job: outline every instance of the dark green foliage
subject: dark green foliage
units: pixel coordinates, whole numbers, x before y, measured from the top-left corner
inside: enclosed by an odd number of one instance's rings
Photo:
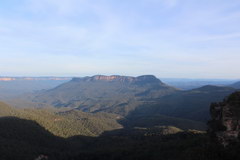
[[[184,132],[173,127],[167,128],[143,129],[145,128],[131,129],[122,129],[114,131],[105,132],[102,136],[96,138],[84,137],[79,136],[66,139],[56,137],[47,131],[35,122],[12,117],[6,117],[4,118],[0,118],[0,159],[13,160],[22,159],[27,160],[31,160],[42,154],[49,157],[49,159],[55,160],[66,159],[82,160],[97,159],[104,159],[108,160],[117,159],[121,160],[126,159],[146,159],[153,160],[162,159],[197,160],[206,159],[217,160],[221,160],[223,155],[221,148],[217,148],[208,142],[209,141],[205,134],[197,134],[190,132]],[[163,129],[167,130],[172,133],[165,135],[158,133],[162,133]]]
[[[204,123],[190,120],[188,119],[184,119],[175,117],[171,117],[163,115],[158,114],[148,115],[139,115],[141,114],[131,115],[130,113],[130,115],[126,117],[127,118],[121,120],[121,123],[126,127],[147,127],[162,126],[166,125],[169,126],[174,126],[181,129],[186,130],[191,129],[202,130],[206,130],[206,126]]]
[[[69,111],[65,111],[49,109],[16,109],[5,104],[0,102],[0,117],[9,116],[15,116],[21,118],[35,121],[49,131],[55,135],[63,137],[69,137],[77,135],[92,136],[96,136],[100,134],[105,131],[121,128],[121,125],[117,123],[118,116],[113,114],[98,113],[96,114],[86,113],[79,111],[75,110]]]
[[[194,131],[184,131],[175,127],[168,126],[142,127],[135,127],[135,124],[131,126],[126,126],[126,128],[110,131],[106,131],[98,137],[82,136],[75,136],[67,138],[58,137],[49,132],[55,130],[50,130],[45,123],[52,119],[49,117],[55,116],[66,117],[66,120],[71,119],[82,118],[79,120],[91,122],[90,118],[95,118],[95,116],[91,117],[83,117],[84,114],[78,111],[57,112],[57,114],[53,114],[52,112],[43,110],[27,110],[20,112],[2,103],[0,109],[1,116],[8,114],[12,114],[18,116],[26,116],[26,118],[31,119],[31,116],[27,117],[26,115],[38,115],[40,116],[34,121],[13,117],[4,117],[0,118],[0,160],[17,160],[21,159],[28,160],[32,160],[42,155],[46,156],[51,160],[130,160],[134,159],[139,160],[206,160],[226,160],[239,159],[239,146],[235,146],[234,148],[224,148],[213,143],[211,143],[206,134],[202,132]],[[100,123],[106,123],[103,121],[101,122],[101,116],[106,118],[113,116],[108,114],[104,115],[101,114],[96,117]],[[65,131],[72,128],[69,122],[68,125],[62,125],[67,128],[60,128]],[[45,121],[37,119],[44,116]],[[72,126],[78,129],[78,125],[77,123]],[[41,123],[46,126],[43,127],[38,123]]]
[[[129,90],[119,90],[125,97],[120,97],[120,99],[115,107],[103,106],[117,101],[108,101],[112,98],[117,100],[118,93],[113,92],[116,88],[110,92],[113,96],[108,93],[105,97],[91,98],[87,101],[96,103],[94,107],[84,106],[80,106],[88,111],[96,113],[86,113],[78,110],[68,109],[64,110],[50,109],[17,109],[10,107],[3,103],[0,103],[0,131],[0,159],[7,160],[13,160],[17,159],[32,160],[36,158],[40,155],[44,155],[53,160],[130,160],[134,159],[139,160],[224,160],[240,159],[240,150],[238,144],[225,148],[210,141],[207,133],[191,130],[183,131],[189,129],[205,129],[204,123],[194,121],[189,119],[205,121],[205,119],[198,119],[206,113],[207,106],[212,100],[216,101],[235,89],[230,88],[207,86],[201,88],[189,91],[179,91],[174,94],[162,97],[155,97],[156,90],[152,88],[149,90],[145,90],[138,95],[138,101],[132,100],[126,102],[122,101],[129,98]],[[125,118],[115,114],[104,113],[103,111],[119,113],[124,114],[129,113]],[[57,95],[61,98],[67,98],[62,89]],[[98,87],[102,87],[100,93],[104,95],[104,82]],[[103,98],[102,105],[98,106],[97,102]],[[66,86],[74,90],[75,85]],[[137,89],[131,88],[135,94]],[[228,97],[234,100],[235,96]],[[71,103],[79,103],[72,100]],[[93,94],[92,92],[85,96]],[[89,93],[87,92],[80,96]],[[118,123],[122,124],[124,128]],[[142,85],[142,83],[136,85]],[[94,88],[90,88],[95,91]]]
[[[0,159],[3,160],[18,160],[16,159],[32,160],[37,157],[41,154],[47,155],[51,157],[56,154],[60,159],[61,151],[67,149],[69,145],[67,141],[64,139],[57,137],[50,133],[38,124],[35,122],[14,117],[4,117],[0,119]]]
[[[239,107],[240,103],[240,92],[235,92],[235,93],[230,95],[230,96],[227,97],[226,102],[229,103],[231,104],[229,105],[238,105]]]

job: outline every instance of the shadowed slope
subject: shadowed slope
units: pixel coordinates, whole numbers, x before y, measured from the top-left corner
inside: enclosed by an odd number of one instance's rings
[[[221,100],[227,96],[235,91],[236,90],[230,87],[224,87],[212,86],[208,85],[203,87],[187,91],[180,91],[174,94],[173,94],[156,99],[153,103],[145,103],[144,105],[140,106],[133,111],[129,116],[142,115],[147,115],[152,116],[156,114],[159,114],[172,117],[175,117],[197,121],[201,121],[205,123],[209,120],[210,116],[209,111],[209,107],[212,102],[216,102]]]
[[[68,146],[66,140],[56,137],[45,129],[35,122],[14,117],[2,117],[0,120],[0,159],[13,160],[17,159],[32,160],[42,154],[47,155],[50,157],[55,154],[60,156],[59,157],[63,156],[60,151],[64,149],[67,154]]]

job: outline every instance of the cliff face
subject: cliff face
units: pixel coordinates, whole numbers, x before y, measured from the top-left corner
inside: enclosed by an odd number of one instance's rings
[[[213,103],[210,108],[210,112],[212,119],[209,123],[209,131],[210,135],[223,145],[226,146],[232,143],[239,143],[240,141],[240,92],[235,92],[222,102],[218,103]]]
[[[74,81],[86,81],[84,82],[88,81],[86,82],[95,81],[115,81],[126,82],[130,82],[134,81],[135,78],[133,77],[122,76],[116,75],[109,76],[101,75],[96,75],[91,77],[77,78],[73,78]]]
[[[135,77],[125,76],[113,75],[109,76],[101,75],[96,75],[91,77],[77,78],[73,78],[73,81],[83,81],[88,82],[97,81],[101,81],[116,82],[131,83],[135,83],[139,84],[144,83],[158,83],[163,84],[159,79],[152,75],[146,75]]]

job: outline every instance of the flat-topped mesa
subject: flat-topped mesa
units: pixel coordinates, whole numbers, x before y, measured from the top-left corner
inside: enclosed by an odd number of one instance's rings
[[[72,81],[76,81],[78,82],[83,81],[87,82],[100,81],[116,81],[125,82],[129,82],[134,81],[135,78],[133,77],[124,76],[114,75],[109,76],[101,75],[97,75],[90,77],[86,76],[88,77],[78,78],[73,78]]]
[[[113,75],[109,76],[101,75],[96,75],[91,77],[77,78],[73,78],[72,81],[107,81],[112,82],[114,81],[119,82],[136,83],[162,83],[161,81],[154,76],[152,75],[145,75],[136,77],[126,76]]]

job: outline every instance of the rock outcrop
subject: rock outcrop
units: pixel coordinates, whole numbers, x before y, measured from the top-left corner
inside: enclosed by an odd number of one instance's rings
[[[96,75],[91,77],[75,78],[71,79],[74,81],[83,81],[87,82],[100,81],[117,82],[129,83],[144,84],[149,83],[153,84],[156,83],[160,84],[159,83],[163,85],[163,84],[159,79],[152,75],[145,75],[136,77],[126,76],[113,75],[109,76],[101,75]]]
[[[223,102],[217,103],[213,103],[211,106],[210,111],[212,119],[208,124],[209,124],[209,132],[212,138],[216,140],[221,144],[225,146],[228,146],[229,144],[238,143],[240,142],[240,92],[236,92],[227,97]]]
[[[90,81],[88,82],[93,81],[115,81],[126,82],[130,82],[134,81],[135,78],[133,77],[125,76],[113,75],[109,76],[101,75],[94,75],[96,76],[89,77],[77,78],[73,78],[74,81]]]

